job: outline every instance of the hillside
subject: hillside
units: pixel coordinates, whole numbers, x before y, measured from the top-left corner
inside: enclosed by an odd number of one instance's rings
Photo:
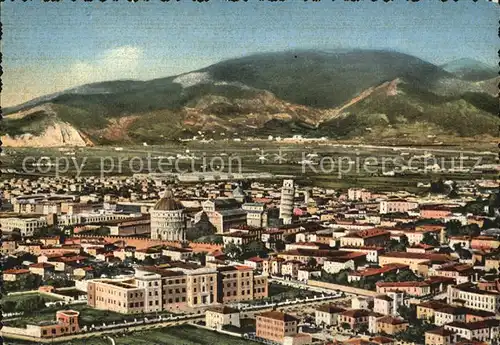
[[[200,130],[216,137],[228,132],[259,136],[270,134],[288,135],[298,133],[316,136],[325,135],[336,138],[369,137],[366,128],[395,126],[403,130],[417,124],[432,127],[433,131],[462,136],[488,134],[495,135],[494,130],[500,122],[495,116],[498,109],[491,80],[477,81],[466,80],[442,68],[409,55],[389,51],[351,50],[326,52],[318,51],[294,51],[253,55],[224,61],[200,70],[176,76],[145,81],[114,81],[85,85],[41,98],[3,110],[7,115],[0,125],[1,133],[10,135],[6,145],[43,145],[48,127],[70,135],[58,135],[53,145],[74,145],[78,142],[101,144],[149,142],[158,143],[194,135]],[[26,134],[32,139],[26,141]]]
[[[447,63],[441,66],[444,70],[464,80],[473,81],[480,81],[493,78],[498,76],[498,71],[492,66],[486,64],[476,60],[465,58],[455,60]]]

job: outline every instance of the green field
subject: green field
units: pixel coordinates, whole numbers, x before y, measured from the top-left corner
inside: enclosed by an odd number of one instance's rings
[[[179,327],[162,328],[158,329],[121,334],[113,334],[109,335],[114,339],[116,345],[215,345],[245,345],[258,344],[252,341],[226,335],[207,330],[202,329],[191,326],[177,326]],[[111,341],[107,338],[101,337],[90,337],[86,339],[81,339],[70,341],[65,341],[64,345],[111,345]],[[32,343],[17,341],[6,341],[6,345],[15,345],[34,344]]]
[[[81,304],[77,305],[71,305],[64,308],[75,310],[80,312],[80,326],[88,325],[89,326],[93,324],[97,326],[103,323],[109,324],[115,322],[121,322],[124,320],[132,321],[136,318],[138,319],[148,315],[149,314],[141,315],[126,315],[109,311],[94,309],[85,304]],[[54,320],[56,311],[61,309],[61,307],[52,307],[39,311],[33,312],[32,314],[11,320],[4,320],[4,324],[15,327],[23,327],[27,324],[35,324],[42,321]],[[165,312],[159,313],[164,316],[173,315],[173,313]]]
[[[61,301],[61,299],[48,295],[35,292],[33,293],[20,294],[12,295],[2,295],[2,302],[10,301],[17,302],[26,299],[38,296],[42,297],[46,302]]]
[[[460,154],[470,157],[463,162],[464,167],[472,167],[480,157],[480,164],[493,164],[496,155],[479,151],[477,147],[473,151],[463,151],[468,146],[412,146],[408,148],[388,147],[347,146],[340,143],[321,144],[317,143],[297,144],[261,141],[257,142],[219,142],[205,144],[195,143],[175,144],[143,147],[137,146],[124,147],[122,151],[115,151],[114,147],[101,146],[70,149],[75,156],[68,156],[66,151],[50,148],[8,148],[4,150],[6,155],[3,159],[4,167],[23,171],[23,159],[30,157],[30,162],[36,161],[41,157],[49,157],[52,164],[58,163],[60,175],[73,175],[81,168],[81,175],[100,175],[102,166],[103,176],[130,175],[136,172],[159,172],[159,157],[163,157],[161,171],[167,172],[177,167],[186,171],[201,172],[203,162],[209,167],[214,157],[218,158],[212,162],[217,166],[222,158],[223,164],[222,171],[229,172],[229,161],[233,172],[264,172],[278,175],[294,175],[298,184],[337,189],[346,189],[352,187],[362,187],[380,191],[391,191],[406,190],[412,192],[427,191],[417,187],[417,183],[428,183],[439,178],[457,180],[481,178],[496,178],[494,173],[469,172],[461,173],[456,172],[422,173],[424,172],[392,176],[386,176],[381,173],[393,170],[396,165],[407,165],[409,158],[429,152],[433,153],[439,166],[449,169],[453,162],[457,167]],[[317,154],[316,162],[323,161],[323,170],[317,165],[301,164],[307,154]],[[194,160],[185,159],[169,161],[166,157],[175,157],[179,154],[186,154],[186,150],[200,159]],[[55,176],[56,165],[45,167],[35,167],[27,165],[28,170],[48,169],[47,176]],[[412,160],[411,168],[424,168],[424,159]],[[279,164],[275,160],[279,153],[287,160]],[[257,160],[261,155],[268,159],[262,164]],[[482,149],[495,152],[495,146]],[[369,169],[365,168],[365,162],[369,162]],[[279,183],[279,176],[274,182]],[[417,148],[421,151],[411,151]],[[427,164],[432,164],[432,159]]]

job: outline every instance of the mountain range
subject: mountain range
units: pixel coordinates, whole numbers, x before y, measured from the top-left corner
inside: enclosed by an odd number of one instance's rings
[[[398,139],[404,136],[415,137],[414,141],[440,134],[465,137],[495,135],[499,124],[497,95],[499,78],[495,70],[484,64],[470,59],[462,59],[439,66],[410,55],[392,51],[372,50],[340,50],[334,51],[296,50],[283,52],[257,54],[223,61],[205,68],[180,75],[144,81],[125,80],[94,83],[38,98],[17,106],[3,109],[4,119],[0,124],[3,143],[7,146],[43,146],[121,144],[148,142],[154,144],[191,137],[200,133],[208,137],[291,135],[322,136],[339,139],[377,140],[381,137]]]

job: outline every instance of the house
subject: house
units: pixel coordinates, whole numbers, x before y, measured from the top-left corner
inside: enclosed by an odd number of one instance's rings
[[[321,277],[321,270],[319,267],[315,268],[301,267],[303,268],[299,268],[297,278],[298,281],[306,283],[310,280],[314,280],[316,278]]]
[[[283,277],[292,279],[297,280],[299,267],[302,266],[302,262],[301,262],[297,260],[288,260],[290,261],[285,261],[282,265],[281,269],[281,273]]]
[[[16,281],[20,279],[24,278],[31,274],[30,270],[28,269],[9,269],[4,271],[3,272],[3,281]]]
[[[450,345],[454,342],[455,338],[455,333],[442,327],[440,327],[435,329],[431,330],[425,332],[425,345]]]
[[[370,312],[365,309],[353,309],[342,312],[338,315],[338,322],[341,326],[343,324],[348,324],[350,329],[356,329],[364,325],[368,326],[368,317]]]
[[[55,272],[55,266],[47,263],[34,263],[36,264],[31,264],[29,267],[29,271],[34,274],[40,275],[44,279],[48,278],[51,275]]]
[[[263,270],[263,265],[264,259],[257,256],[256,257],[252,257],[244,261],[244,265],[251,267],[255,270],[260,272],[261,271]]]
[[[373,311],[380,314],[385,315],[398,315],[398,308],[405,304],[404,299],[404,293],[400,292],[388,292],[387,294],[376,296],[374,299]]]
[[[393,335],[406,330],[409,326],[409,322],[397,317],[388,316],[384,316],[376,320],[378,332]]]
[[[217,306],[208,308],[205,313],[205,323],[207,327],[218,329],[222,328],[222,326],[229,325],[234,326],[240,328],[240,313],[238,309],[231,308],[227,306]]]
[[[340,313],[345,311],[345,309],[341,308],[329,303],[330,304],[325,304],[318,307],[315,311],[315,321],[316,325],[334,326],[338,325],[338,317]]]
[[[256,320],[256,337],[272,341],[283,344],[286,336],[293,336],[297,334],[297,329],[298,319],[291,315],[277,311],[269,311],[257,315]]]
[[[466,320],[467,308],[459,307],[455,307],[449,306],[435,310],[434,317],[434,324],[438,326],[442,326],[449,323],[454,322],[465,322]]]
[[[417,305],[416,306],[416,313],[417,319],[422,319],[429,320],[434,319],[435,315],[435,311],[442,308],[448,307],[449,305],[445,303],[437,301],[431,300],[429,301],[423,302]]]
[[[76,268],[73,270],[73,275],[75,278],[76,279],[93,279],[94,277],[94,269],[90,266],[86,266],[82,267]]]
[[[230,244],[234,244],[238,246],[243,246],[249,243],[258,239],[258,238],[257,234],[244,232],[242,231],[236,231],[234,232],[229,232],[223,233],[222,239],[223,239],[224,246],[226,246]]]

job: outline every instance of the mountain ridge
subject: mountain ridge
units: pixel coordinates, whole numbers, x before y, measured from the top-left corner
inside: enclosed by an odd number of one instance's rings
[[[214,137],[224,132],[254,135],[303,133],[309,135],[324,135],[334,138],[364,137],[364,127],[396,125],[404,131],[405,124],[426,123],[440,131],[466,137],[463,125],[474,126],[474,121],[484,121],[488,126],[479,125],[480,131],[471,131],[471,135],[484,134],[496,135],[487,126],[495,127],[499,124],[495,114],[498,104],[493,96],[495,80],[470,81],[462,79],[440,67],[413,56],[390,51],[370,50],[343,50],[339,52],[325,52],[314,50],[295,50],[285,52],[257,54],[223,61],[201,69],[179,75],[145,81],[122,80],[88,84],[4,110],[5,120],[0,126],[3,134],[9,134],[11,144],[18,135],[41,128],[47,128],[46,117],[71,126],[89,143],[102,144],[149,142],[158,143],[196,135],[198,131],[211,132]],[[51,112],[36,108],[49,103]],[[23,118],[37,112],[31,123]],[[451,123],[447,124],[441,118],[447,118]]]

